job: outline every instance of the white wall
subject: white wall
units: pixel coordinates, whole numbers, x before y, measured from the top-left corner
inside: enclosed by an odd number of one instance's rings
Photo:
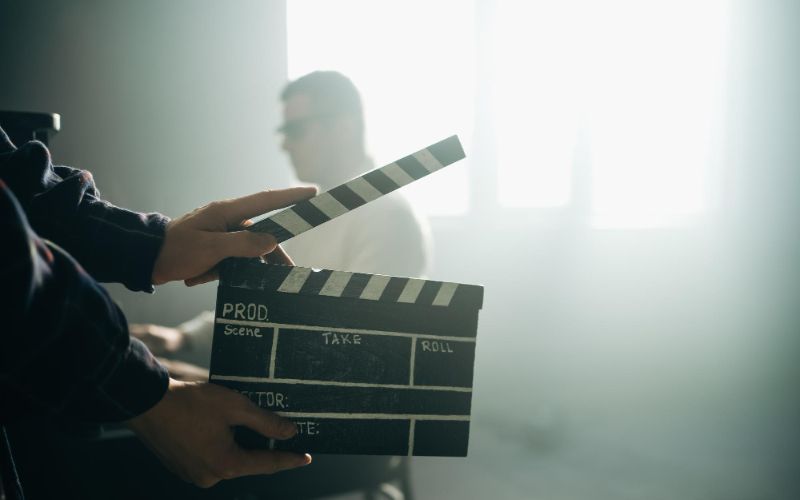
[[[0,109],[61,113],[63,130],[50,142],[55,161],[91,170],[104,197],[121,206],[175,216],[214,199],[241,195],[268,186],[285,186],[291,182],[287,162],[279,152],[274,131],[280,121],[279,92],[286,79],[285,3],[281,0],[222,2],[203,0],[113,2],[81,1],[3,2],[0,13]],[[130,320],[175,323],[204,308],[214,307],[215,284],[187,290],[180,283],[158,288],[155,296],[131,293],[119,286],[110,286]]]

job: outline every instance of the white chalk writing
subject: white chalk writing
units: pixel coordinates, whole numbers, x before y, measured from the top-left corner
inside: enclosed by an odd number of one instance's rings
[[[264,335],[261,334],[261,329],[257,327],[238,327],[234,325],[226,324],[224,330],[224,335],[245,336],[250,336],[260,338]]]
[[[319,429],[318,423],[313,421],[294,421],[297,426],[299,435],[305,435],[312,436],[320,434]]]
[[[325,345],[361,345],[361,335],[357,334],[327,332],[323,332],[322,334],[325,341]]]
[[[250,391],[239,391],[244,395],[250,399],[254,403],[260,407],[267,408],[288,409],[288,397],[282,393],[278,392]]]
[[[422,340],[421,343],[423,352],[431,352],[450,353],[454,352],[449,342],[436,341]]]
[[[262,304],[249,303],[247,304],[239,302],[240,303],[224,303],[223,306],[222,317],[231,317],[235,319],[255,321],[268,321],[268,310],[266,306]]]

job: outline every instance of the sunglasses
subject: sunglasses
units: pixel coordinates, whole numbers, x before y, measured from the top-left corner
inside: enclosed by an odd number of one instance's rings
[[[284,135],[289,139],[298,139],[304,136],[310,124],[316,121],[329,119],[337,115],[329,112],[324,114],[318,114],[292,120],[286,122],[276,129],[276,132]]]

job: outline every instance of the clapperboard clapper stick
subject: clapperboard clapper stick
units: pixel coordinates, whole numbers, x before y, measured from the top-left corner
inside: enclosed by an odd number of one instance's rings
[[[446,456],[467,456],[478,316],[483,300],[482,286],[400,277],[269,264],[257,259],[226,259],[220,268],[209,381],[242,393],[259,406],[295,420],[300,432],[288,441],[269,440],[246,428],[237,428],[236,439],[245,446],[317,453]],[[282,242],[464,157],[460,143],[454,136],[258,222],[258,230],[270,232]]]
[[[330,190],[281,211],[254,224],[247,229],[251,231],[271,233],[280,243],[331,220],[397,189],[466,157],[458,137],[454,135],[417,152],[351,180]]]

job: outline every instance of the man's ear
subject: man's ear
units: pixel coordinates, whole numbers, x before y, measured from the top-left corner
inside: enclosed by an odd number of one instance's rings
[[[355,121],[351,115],[342,115],[341,116],[337,116],[331,131],[337,143],[341,144],[344,142],[351,142],[356,132]]]
[[[339,139],[348,143],[355,143],[360,142],[362,134],[362,126],[361,121],[357,116],[350,114],[346,114],[339,117],[337,124],[337,132],[340,134]]]

